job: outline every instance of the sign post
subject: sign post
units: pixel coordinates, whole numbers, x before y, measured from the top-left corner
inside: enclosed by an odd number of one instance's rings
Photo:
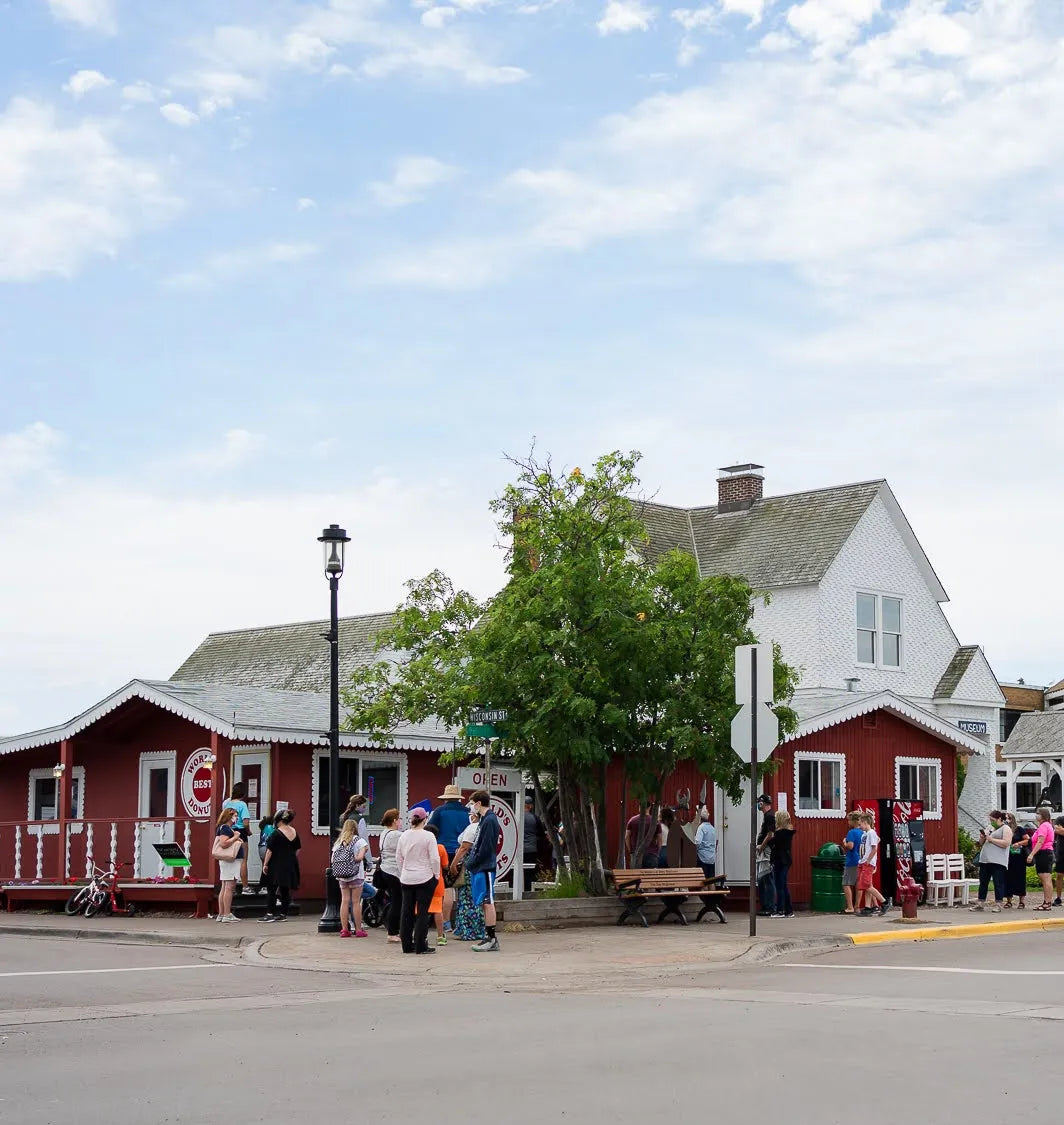
[[[469,767],[458,770],[458,784],[464,789],[485,789],[492,798],[492,806],[503,828],[504,851],[511,850],[506,846],[510,817],[515,822],[517,837],[512,860],[514,873],[513,894],[515,900],[521,900],[524,892],[524,870],[523,866],[524,828],[523,802],[524,786],[521,771],[513,769],[491,769],[491,739],[501,737],[496,726],[508,722],[508,710],[501,708],[480,708],[471,712],[465,731],[467,737],[484,739],[484,769]],[[516,797],[512,811],[506,803],[492,796],[495,789],[514,793]],[[504,856],[503,875],[508,870]]]
[[[749,754],[750,808],[749,868],[750,874],[749,911],[749,934],[756,937],[757,900],[756,895],[756,856],[758,761],[772,752],[778,743],[778,719],[769,707],[773,699],[773,653],[771,644],[737,645],[735,652],[735,697],[741,708],[733,720],[731,730],[731,746],[739,755]]]

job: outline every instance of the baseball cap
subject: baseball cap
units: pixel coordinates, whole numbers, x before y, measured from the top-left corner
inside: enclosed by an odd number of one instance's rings
[[[758,804],[771,805],[771,798],[766,794],[761,794],[758,799]]]
[[[429,819],[428,818],[428,813],[423,807],[415,807],[409,811],[409,818],[411,822],[415,822]]]

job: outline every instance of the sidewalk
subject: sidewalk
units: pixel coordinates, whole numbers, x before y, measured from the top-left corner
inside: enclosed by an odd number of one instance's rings
[[[541,988],[549,984],[573,990],[652,983],[696,973],[724,970],[731,964],[770,960],[782,954],[871,943],[999,935],[1064,926],[1064,911],[1032,918],[970,913],[966,910],[924,909],[919,924],[903,923],[897,910],[884,918],[852,919],[837,915],[800,915],[792,919],[758,919],[757,938],[750,938],[746,916],[730,914],[727,926],[714,922],[684,926],[602,926],[543,931],[501,932],[502,951],[497,954],[473,954],[469,944],[452,940],[430,957],[404,956],[397,945],[387,943],[384,930],[371,931],[367,940],[317,934],[317,916],[302,916],[275,925],[252,920],[226,924],[189,918],[109,918],[88,920],[60,915],[21,913],[0,915],[0,936],[11,934],[172,945],[241,952],[251,962],[280,968],[353,973],[361,977],[401,984],[431,978],[437,987],[460,987],[473,981],[517,988]]]

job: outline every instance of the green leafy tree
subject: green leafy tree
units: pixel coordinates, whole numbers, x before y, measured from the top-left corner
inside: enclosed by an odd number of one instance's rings
[[[514,461],[518,477],[491,506],[510,542],[507,585],[493,598],[482,604],[437,571],[408,586],[409,595],[378,644],[399,656],[358,670],[344,693],[350,725],[384,741],[400,722],[420,722],[434,715],[458,730],[478,704],[505,708],[510,713],[501,752],[531,776],[539,796],[546,776],[557,789],[569,858],[595,892],[604,889],[604,799],[606,768],[615,755],[622,754],[637,793],[650,809],[657,809],[663,780],[678,762],[690,759],[732,794],[742,785],[743,765],[729,746],[735,644],[751,643],[752,590],[741,580],[727,577],[701,579],[692,557],[675,551],[652,563],[647,560],[635,469],[640,455],[614,452],[599,458],[591,473],[555,471],[549,459]],[[777,660],[777,699],[789,699],[796,675]],[[455,752],[464,760],[479,749],[461,738]],[[794,714],[783,708],[780,718],[793,726]]]

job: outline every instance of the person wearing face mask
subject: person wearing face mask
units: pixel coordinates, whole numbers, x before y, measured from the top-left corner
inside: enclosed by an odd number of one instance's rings
[[[989,813],[990,831],[980,830],[981,849],[978,857],[979,867],[979,881],[978,902],[969,909],[973,911],[984,911],[986,904],[989,886],[993,882],[995,901],[992,912],[1001,911],[1005,893],[1009,854],[1013,833],[1006,820],[1005,813],[999,810],[993,810]]]
[[[490,794],[485,790],[478,790],[472,797],[469,808],[471,816],[474,810],[479,817],[477,832],[472,848],[464,863],[474,906],[482,909],[486,934],[485,939],[472,945],[473,952],[496,952],[500,947],[496,932],[496,915],[494,893],[497,864],[497,851],[501,830],[498,819],[490,806]]]

